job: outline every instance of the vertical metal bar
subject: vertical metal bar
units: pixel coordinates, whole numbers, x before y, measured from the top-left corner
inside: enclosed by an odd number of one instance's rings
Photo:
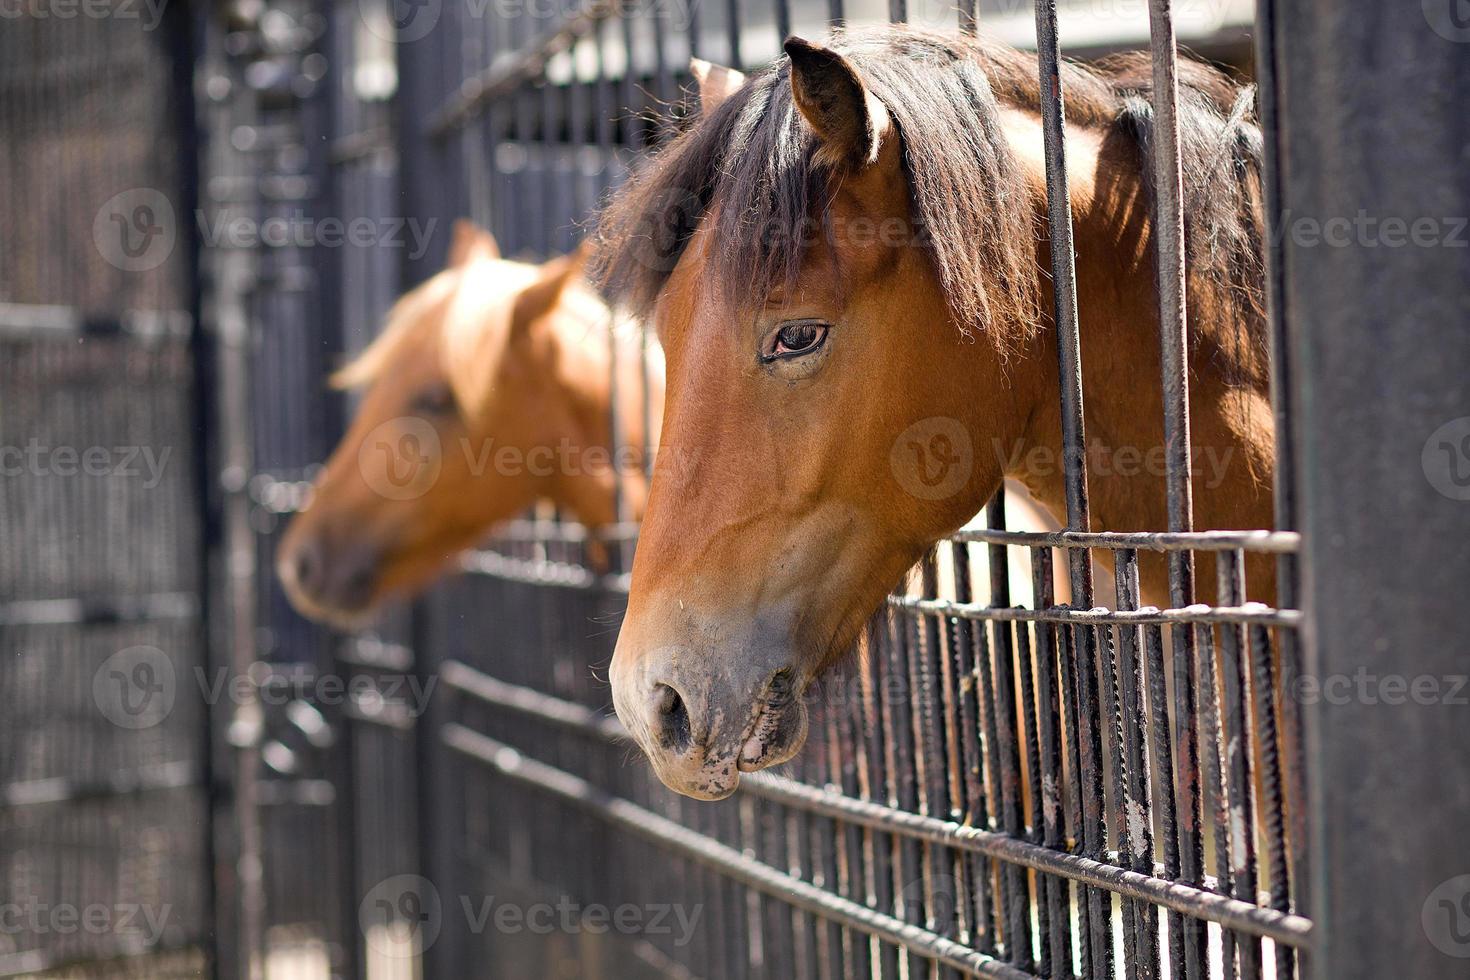
[[[979,0],[960,0],[958,7],[958,25],[961,32],[968,35],[972,35],[976,33],[979,21]]]
[[[1126,865],[1131,851],[1126,763],[1123,744],[1125,723],[1122,712],[1121,680],[1119,676],[1119,657],[1111,632],[1101,631],[1099,650],[1103,668],[1100,672],[1101,717],[1104,724],[1105,760],[1111,774],[1112,806],[1108,809],[1114,816],[1119,863]],[[1139,909],[1136,903],[1126,899],[1121,902],[1124,968],[1128,980],[1135,980],[1138,976],[1139,948]],[[1116,898],[1109,897],[1107,902],[1109,913]],[[1108,939],[1111,945],[1111,914]]]
[[[1036,627],[1036,659],[1037,710],[1039,717],[1038,750],[1041,776],[1039,784],[1033,789],[1035,804],[1041,814],[1042,844],[1059,851],[1066,848],[1066,833],[1062,794],[1065,777],[1062,760],[1062,740],[1057,651],[1058,630],[1054,624],[1038,623]],[[1039,886],[1045,895],[1049,941],[1042,946],[1043,960],[1038,969],[1045,975],[1072,975],[1073,965],[1069,882],[1055,875],[1039,876]],[[1031,554],[1034,605],[1038,610],[1054,607],[1054,570],[1052,549],[1046,547],[1033,547]]]
[[[1263,171],[1261,175],[1266,222],[1265,298],[1269,324],[1270,384],[1274,419],[1275,457],[1273,486],[1275,525],[1278,529],[1298,529],[1293,399],[1284,307],[1283,250],[1279,227],[1282,217],[1282,187],[1278,132],[1276,0],[1256,0],[1255,62],[1260,126],[1263,136]],[[1291,889],[1272,887],[1273,906],[1292,907],[1291,894],[1294,890],[1297,909],[1309,905],[1307,863],[1309,846],[1305,779],[1306,763],[1300,705],[1294,696],[1281,698],[1281,762],[1286,771],[1283,789],[1290,867],[1281,866],[1283,885],[1289,874]],[[1301,674],[1300,638],[1296,630],[1278,631],[1280,691],[1294,692]],[[1277,603],[1280,608],[1300,608],[1299,555],[1283,554],[1277,560]],[[1278,943],[1276,968],[1278,980],[1290,980],[1294,975],[1294,955],[1290,948]]]
[[[1243,648],[1243,630],[1235,625],[1224,625],[1221,631],[1221,665],[1223,702],[1227,721],[1226,757],[1229,777],[1229,821],[1231,869],[1236,897],[1255,905],[1257,897],[1257,868],[1251,755],[1254,743],[1249,707],[1250,699],[1247,669]],[[1244,596],[1243,557],[1239,551],[1224,551],[1217,554],[1218,601],[1226,605],[1240,605]],[[1240,952],[1240,969],[1242,980],[1255,980],[1261,976],[1261,946],[1258,937],[1240,936],[1236,939]]]
[[[1187,360],[1185,271],[1182,178],[1179,150],[1177,52],[1170,0],[1149,0],[1154,103],[1154,222],[1158,259],[1159,309],[1163,388],[1168,530],[1189,532],[1193,526]],[[1203,877],[1202,841],[1199,832],[1200,804],[1193,679],[1195,656],[1192,630],[1177,625],[1172,631],[1176,681],[1175,742],[1179,759],[1175,774],[1179,782],[1181,875],[1186,882],[1199,885]],[[1193,602],[1193,553],[1180,549],[1169,554],[1170,601],[1177,609]],[[1204,930],[1195,928],[1186,947],[1186,964],[1190,978],[1204,975]]]
[[[1220,749],[1223,729],[1220,713],[1214,637],[1210,624],[1201,623],[1194,626],[1195,646],[1199,659],[1197,679],[1199,685],[1198,714],[1203,814],[1212,819],[1216,888],[1221,894],[1231,895],[1233,878],[1230,856],[1230,807]],[[1220,958],[1227,976],[1235,976],[1235,934],[1220,930]]]
[[[1276,707],[1277,678],[1269,632],[1265,626],[1252,626],[1249,630],[1250,654],[1252,666],[1251,688],[1259,757],[1260,822],[1265,842],[1265,869],[1270,891],[1270,907],[1278,911],[1289,912],[1291,905],[1291,883],[1288,865],[1286,827],[1283,809],[1283,787]],[[1287,944],[1277,943],[1275,947],[1276,978],[1286,980],[1295,974],[1294,951]]]
[[[1126,846],[1120,843],[1126,865],[1136,872],[1153,874],[1154,843],[1146,741],[1148,725],[1144,704],[1145,682],[1140,628],[1123,626],[1118,629],[1118,664],[1127,795],[1125,804]],[[1153,980],[1160,975],[1157,908],[1147,903],[1137,902],[1134,906],[1135,928],[1137,932],[1137,958],[1134,974],[1142,980]],[[1139,601],[1137,552],[1123,548],[1115,555],[1115,584],[1117,609],[1137,609]]]
[[[952,621],[950,633],[953,645],[954,672],[960,686],[959,718],[964,759],[963,781],[964,803],[958,818],[965,824],[990,829],[991,823],[986,788],[985,738],[983,734],[981,704],[985,704],[985,717],[990,713],[988,700],[982,700],[979,682],[976,634],[982,627],[972,619],[957,618]],[[995,949],[997,902],[992,891],[992,864],[978,855],[966,853],[964,863],[972,944],[981,951],[994,954]],[[969,544],[952,541],[951,548],[956,600],[961,603],[973,602]]]
[[[1162,841],[1164,874],[1167,879],[1177,879],[1180,872],[1179,843],[1173,773],[1174,755],[1172,749],[1167,702],[1167,683],[1162,631],[1158,625],[1146,625],[1144,631],[1149,717],[1151,789],[1160,820],[1159,832]],[[1177,980],[1185,974],[1184,915],[1170,910],[1167,914],[1171,976]]]
[[[861,758],[860,778],[864,781],[867,799],[891,803],[888,778],[887,719],[884,703],[890,695],[887,676],[884,633],[873,628],[865,654],[862,690],[862,713],[865,732],[865,746]],[[892,835],[870,830],[868,836],[871,853],[869,868],[873,907],[892,915],[895,908],[892,871],[894,844]],[[897,976],[899,969],[897,950],[891,944],[879,943],[879,968],[881,976]]]
[[[995,775],[998,780],[1001,826],[1006,833],[1019,838],[1024,835],[1016,709],[1016,687],[1011,623],[998,620],[992,623],[993,681],[993,698],[989,703],[994,716],[993,725],[997,741],[998,767]],[[1014,966],[1028,968],[1032,961],[1029,890],[1026,870],[1008,862],[1003,865],[1006,881],[1007,926],[1006,937],[1008,958]],[[1008,555],[1005,545],[991,545],[988,549],[991,601],[992,607],[1005,608],[1010,606]],[[1004,492],[1002,488],[987,507],[987,527],[1004,530],[1006,524]]]
[[[740,6],[741,0],[726,0],[726,10],[728,25],[728,34],[730,66],[738,69],[745,67],[741,45],[742,34],[740,26]]]
[[[946,748],[946,718],[951,717],[951,705],[946,703],[942,686],[943,654],[940,636],[940,618],[922,613],[915,621],[918,646],[911,660],[912,691],[915,705],[914,719],[923,783],[923,806],[926,813],[944,820],[950,816],[949,780],[951,760]],[[957,937],[956,909],[958,897],[954,873],[956,856],[949,849],[931,844],[926,846],[926,895],[931,931],[950,939]],[[928,599],[939,595],[937,553],[931,549],[921,564],[921,594]],[[955,976],[953,969],[940,967],[940,977]]]
[[[908,638],[910,616],[906,613],[897,613],[889,618],[889,642],[884,649],[888,676],[906,679],[904,697],[882,697],[882,704],[887,709],[885,719],[889,756],[887,763],[892,805],[913,813],[919,808],[911,697],[912,679],[908,669],[911,659]],[[895,869],[900,918],[912,925],[922,925],[924,921],[924,904],[922,900],[922,846],[918,840],[905,836],[896,840],[897,864]],[[924,975],[928,971],[921,956],[906,950],[907,969],[910,975]]]
[[[829,736],[827,764],[843,794],[852,798],[860,798],[862,794],[859,780],[856,757],[864,748],[853,727],[859,707],[857,685],[845,681],[838,709],[828,712]],[[864,829],[850,821],[843,821],[840,827],[842,844],[837,869],[839,892],[845,897],[866,906],[870,900],[863,874],[864,863]],[[844,959],[852,976],[871,977],[873,970],[869,943],[865,934],[855,930],[844,929]]]

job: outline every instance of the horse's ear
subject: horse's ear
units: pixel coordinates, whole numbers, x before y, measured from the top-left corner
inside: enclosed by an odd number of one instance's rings
[[[496,241],[491,233],[465,218],[454,221],[448,263],[450,267],[458,267],[478,258],[496,259],[500,257],[500,252]]]
[[[511,326],[512,332],[524,332],[554,307],[569,284],[580,277],[592,249],[590,242],[585,240],[570,253],[548,261],[541,266],[537,279],[517,296],[512,313]]]
[[[891,125],[888,112],[879,100],[871,94],[854,66],[840,53],[793,36],[786,40],[784,49],[791,61],[790,75],[794,101],[801,115],[816,133],[823,145],[818,150],[818,160],[831,165],[846,163],[866,166],[876,162],[882,142]]]
[[[746,77],[743,73],[733,68],[717,65],[700,58],[691,58],[690,69],[697,83],[702,113],[706,116],[710,115],[726,98],[744,85]]]

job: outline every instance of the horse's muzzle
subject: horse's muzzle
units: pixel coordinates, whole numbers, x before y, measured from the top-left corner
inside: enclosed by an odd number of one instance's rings
[[[795,675],[784,656],[751,654],[719,660],[678,648],[662,648],[639,655],[629,667],[629,651],[620,648],[611,672],[615,708],[621,720],[648,756],[659,778],[671,789],[696,799],[719,800],[735,792],[741,771],[754,771],[789,760],[806,740],[807,716]]]

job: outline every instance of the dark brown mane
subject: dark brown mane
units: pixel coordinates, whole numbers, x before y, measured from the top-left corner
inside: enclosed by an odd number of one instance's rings
[[[1003,353],[1037,329],[1042,321],[1035,250],[1042,219],[1000,129],[999,105],[1040,111],[1036,57],[984,38],[883,26],[836,31],[827,43],[854,63],[871,91],[887,108],[902,138],[915,240],[927,248],[957,323],[966,331],[986,335]],[[702,218],[713,212],[719,242],[704,273],[753,304],[794,279],[811,237],[830,231],[826,210],[835,174],[814,162],[815,139],[792,105],[788,59],[782,57],[653,157],[611,202],[600,219],[597,269],[616,302],[646,317]],[[1232,375],[1264,378],[1259,169],[1261,147],[1247,90],[1207,66],[1187,61],[1180,63],[1180,118],[1190,282],[1193,335],[1222,355]],[[1151,184],[1151,86],[1146,55],[1129,55],[1090,69],[1070,63],[1062,67],[1069,124],[1112,128],[1138,145],[1145,187]]]

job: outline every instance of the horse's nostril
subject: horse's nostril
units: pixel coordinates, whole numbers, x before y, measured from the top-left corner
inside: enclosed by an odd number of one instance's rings
[[[683,752],[691,746],[693,741],[688,710],[682,697],[672,686],[658,683],[653,691],[658,741],[661,746],[676,752]]]
[[[309,593],[317,593],[320,587],[320,575],[322,567],[318,550],[311,542],[305,542],[298,548],[294,557],[294,576],[299,587]]]

